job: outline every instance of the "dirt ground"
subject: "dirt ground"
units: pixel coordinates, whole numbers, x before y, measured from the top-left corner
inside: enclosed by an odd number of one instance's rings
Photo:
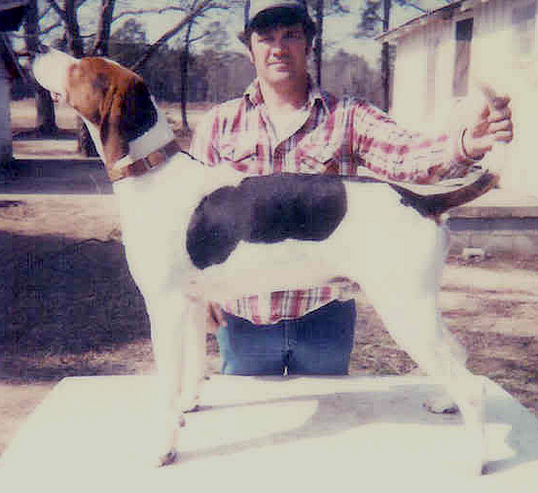
[[[77,155],[72,140],[47,141],[22,137],[22,132],[33,128],[35,117],[31,102],[14,103],[12,110],[14,131],[19,136],[14,143],[16,156],[26,159],[67,159],[67,165],[80,166],[88,185],[79,192],[50,186],[62,180],[46,169],[38,167],[20,176],[7,173],[0,187],[0,250],[2,254],[0,296],[0,456],[25,419],[58,381],[67,376],[84,375],[139,374],[153,372],[148,320],[140,294],[130,278],[123,254],[116,199],[101,184],[104,174],[95,166],[87,169]],[[441,294],[441,307],[448,326],[468,349],[470,369],[496,381],[538,416],[538,259],[494,258],[467,264],[455,257],[448,260]],[[359,292],[356,336],[351,368],[352,374],[403,374],[415,369],[413,362],[395,345],[363,295]],[[217,372],[219,364],[215,339],[208,334],[208,372]],[[62,110],[59,114],[60,125],[67,129],[73,128],[74,116]]]

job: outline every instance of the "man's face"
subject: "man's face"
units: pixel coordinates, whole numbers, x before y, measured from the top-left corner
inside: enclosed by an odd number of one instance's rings
[[[306,80],[307,68],[307,57],[309,48],[302,24],[297,24],[286,27],[277,27],[259,32],[252,32],[250,40],[250,58],[255,67],[258,77],[263,81],[272,85]]]

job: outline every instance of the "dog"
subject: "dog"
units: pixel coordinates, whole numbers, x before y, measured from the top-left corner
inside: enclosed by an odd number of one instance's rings
[[[412,192],[402,199],[403,191],[386,183],[369,180],[359,181],[319,175],[246,176],[226,166],[212,168],[204,165],[179,148],[172,131],[141,78],[121,65],[103,58],[77,59],[43,46],[32,67],[37,81],[45,88],[64,99],[86,123],[119,199],[122,236],[129,269],[144,298],[151,323],[151,334],[157,370],[159,443],[155,456],[159,465],[169,465],[178,459],[178,441],[184,412],[195,407],[204,376],[205,312],[208,302],[218,303],[250,294],[322,285],[339,276],[359,283],[394,339],[427,374],[442,382],[464,417],[467,441],[461,451],[472,451],[471,468],[480,475],[486,460],[484,420],[484,380],[465,369],[465,352],[442,323],[437,300],[441,273],[447,248],[447,232],[443,225],[419,209],[421,203]],[[426,202],[426,207],[437,218],[441,208]],[[491,185],[482,183],[480,194]]]

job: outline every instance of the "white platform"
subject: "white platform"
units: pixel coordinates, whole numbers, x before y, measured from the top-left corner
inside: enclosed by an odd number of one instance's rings
[[[466,476],[462,464],[465,456],[463,431],[459,416],[434,416],[423,410],[420,403],[438,387],[423,377],[344,378],[260,378],[215,376],[207,383],[202,400],[202,411],[188,415],[181,448],[181,463],[167,468],[154,468],[146,462],[151,433],[149,424],[153,390],[153,376],[68,378],[58,384],[31,416],[0,460],[0,492],[111,492],[212,491],[249,492],[270,491],[325,492],[337,489],[371,492],[407,491],[435,493],[441,492],[538,492],[538,423],[534,416],[492,382],[488,382],[487,431],[490,452],[489,475],[476,478]]]

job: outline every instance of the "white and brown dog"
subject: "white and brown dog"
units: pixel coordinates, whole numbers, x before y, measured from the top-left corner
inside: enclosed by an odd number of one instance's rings
[[[101,58],[76,59],[48,48],[35,61],[34,74],[41,85],[64,98],[86,122],[120,201],[121,225],[129,268],[145,299],[149,315],[160,389],[160,465],[176,461],[182,411],[193,407],[203,378],[205,332],[203,323],[207,301],[220,302],[247,294],[321,285],[338,276],[358,281],[394,338],[428,374],[444,383],[447,391],[462,412],[470,441],[461,450],[474,449],[473,469],[480,474],[485,460],[482,378],[473,376],[465,367],[465,354],[441,321],[437,300],[439,283],[446,247],[446,230],[436,222],[402,201],[402,194],[386,183],[360,182],[325,176],[290,175],[248,178],[228,167],[208,168],[179,149],[172,132],[140,77],[115,63]],[[435,204],[426,204],[426,208],[437,213]]]

